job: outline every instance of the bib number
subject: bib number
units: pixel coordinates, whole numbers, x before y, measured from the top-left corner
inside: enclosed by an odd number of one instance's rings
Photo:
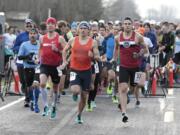
[[[136,72],[135,75],[134,82],[138,84],[140,86],[144,86],[145,85],[146,77],[145,73],[143,72]]]
[[[38,74],[40,73],[40,67],[36,67],[38,68],[35,68],[35,73]]]
[[[62,76],[63,74],[61,69],[59,68],[61,67],[57,67],[58,75],[58,76]]]
[[[99,67],[97,61],[94,65],[95,71],[95,73],[99,73]]]
[[[76,79],[76,75],[78,75],[74,72],[70,72],[70,81],[74,81]]]
[[[118,64],[116,67],[116,71],[119,72],[120,70],[120,66]]]

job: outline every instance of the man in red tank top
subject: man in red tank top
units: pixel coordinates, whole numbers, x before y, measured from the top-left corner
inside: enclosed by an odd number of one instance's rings
[[[55,32],[56,24],[56,19],[51,17],[46,20],[47,30],[47,34],[41,37],[40,42],[39,58],[40,60],[40,88],[42,96],[44,106],[44,110],[42,115],[45,116],[48,114],[48,110],[49,110],[48,106],[47,97],[47,93],[45,89],[48,77],[50,76],[52,80],[53,86],[53,91],[54,91],[52,107],[51,114],[51,118],[54,118],[56,115],[56,108],[57,98],[58,84],[60,80],[60,78],[58,75],[57,67],[61,65],[59,64],[62,64],[62,51],[66,44],[66,43],[63,37],[59,36],[59,34]]]
[[[124,31],[120,33],[120,35],[116,37],[116,46],[117,44],[119,48],[120,46],[120,66],[119,79],[119,83],[120,103],[120,110],[121,108],[123,118],[122,119],[123,122],[127,122],[128,120],[128,118],[126,114],[127,99],[128,85],[130,79],[130,84],[133,88],[134,87],[136,99],[137,99],[136,104],[136,105],[140,105],[139,99],[139,95],[138,91],[137,86],[134,82],[135,73],[139,71],[140,57],[142,55],[148,51],[147,48],[147,47],[144,43],[143,37],[139,34],[134,32],[131,18],[127,17],[124,19],[123,28],[124,26]]]
[[[80,124],[83,122],[81,118],[81,114],[86,104],[87,95],[88,95],[90,89],[91,79],[91,63],[92,59],[98,60],[100,59],[97,44],[97,42],[90,37],[89,34],[90,27],[88,23],[89,22],[83,21],[79,24],[79,36],[76,37],[72,39],[68,42],[68,46],[65,47],[63,51],[63,65],[65,65],[67,63],[66,58],[66,51],[69,47],[71,48],[70,65],[71,70],[70,75],[70,79],[71,89],[73,93],[73,100],[77,102],[78,94],[81,96],[78,108],[78,113],[76,118],[76,122]]]

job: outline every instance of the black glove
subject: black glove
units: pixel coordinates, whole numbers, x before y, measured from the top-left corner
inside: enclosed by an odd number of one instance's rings
[[[22,56],[18,56],[18,59],[21,60],[32,60],[32,58],[34,54],[33,52],[31,53],[27,54],[29,55]]]

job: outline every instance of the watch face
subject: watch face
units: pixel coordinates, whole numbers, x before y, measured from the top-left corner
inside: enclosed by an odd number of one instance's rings
[[[128,41],[124,41],[123,46],[125,48],[129,48],[130,47],[130,43]]]

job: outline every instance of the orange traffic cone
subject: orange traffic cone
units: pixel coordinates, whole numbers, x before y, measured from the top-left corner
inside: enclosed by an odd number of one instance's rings
[[[20,93],[19,88],[19,80],[20,82],[19,76],[17,72],[14,72],[14,89],[16,94],[19,94]]]
[[[172,88],[173,86],[173,77],[174,79],[173,74],[173,69],[171,67],[169,70],[169,87]]]
[[[156,74],[154,74],[152,82],[152,95],[155,96],[156,94],[157,81]]]

